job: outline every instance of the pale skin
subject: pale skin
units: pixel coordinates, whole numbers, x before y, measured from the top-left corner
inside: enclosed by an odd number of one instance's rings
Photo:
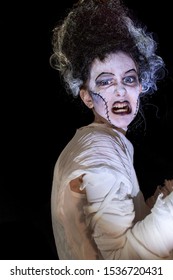
[[[104,123],[110,126],[121,129],[125,132],[132,121],[136,115],[138,108],[138,104],[139,96],[142,90],[142,87],[139,81],[137,68],[135,63],[129,55],[119,52],[114,54],[110,54],[104,61],[102,61],[95,59],[92,65],[90,73],[90,77],[87,84],[87,89],[81,89],[80,96],[86,106],[92,109],[95,117],[95,122]]]

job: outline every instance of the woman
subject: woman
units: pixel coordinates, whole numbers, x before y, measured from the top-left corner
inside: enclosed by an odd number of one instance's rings
[[[53,53],[51,57],[51,65],[58,69],[64,80],[66,88],[75,97],[79,96],[85,105],[93,111],[94,121],[90,124],[78,129],[73,137],[61,153],[55,165],[51,201],[53,230],[59,259],[151,259],[173,259],[173,195],[172,190],[173,180],[165,180],[165,186],[155,192],[154,196],[146,204],[143,195],[140,190],[133,164],[133,147],[125,135],[129,125],[134,119],[139,111],[140,97],[153,92],[157,89],[156,82],[163,77],[164,63],[161,57],[156,54],[157,43],[153,40],[152,36],[133,19],[128,9],[118,0],[83,0],[75,4],[64,20],[54,29],[53,38]]]

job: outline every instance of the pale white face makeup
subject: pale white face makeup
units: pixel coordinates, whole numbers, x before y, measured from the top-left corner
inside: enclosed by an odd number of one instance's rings
[[[92,108],[95,115],[95,122],[107,123],[124,130],[127,130],[128,125],[132,122],[137,113],[139,105],[138,102],[140,93],[142,89],[138,79],[137,68],[134,62],[131,57],[124,53],[120,52],[114,54],[110,54],[103,62],[97,59],[93,62],[91,69],[90,76],[87,86],[88,86],[88,90],[81,90],[80,95],[85,104],[90,108]]]

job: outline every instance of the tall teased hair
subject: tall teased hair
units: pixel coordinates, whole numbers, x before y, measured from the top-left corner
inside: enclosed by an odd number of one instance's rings
[[[139,73],[139,78],[142,85],[143,93],[151,93],[157,89],[157,80],[164,78],[164,60],[156,53],[157,47],[157,43],[153,38],[152,33],[147,32],[147,28],[130,16],[130,10],[125,6],[121,0],[81,0],[74,4],[71,10],[64,19],[63,22],[60,23],[54,28],[52,40],[53,52],[50,58],[50,62],[51,66],[58,70],[63,78],[67,89],[74,97],[78,96],[81,86],[84,85],[88,78],[92,62],[96,57],[102,61],[111,53],[122,51],[130,55],[138,65]]]

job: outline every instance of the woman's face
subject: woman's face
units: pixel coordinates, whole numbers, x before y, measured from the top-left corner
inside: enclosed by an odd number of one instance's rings
[[[87,85],[88,87],[88,91],[81,90],[80,95],[84,102],[89,108],[93,108],[93,111],[95,115],[95,120],[98,122],[105,122],[122,129],[126,131],[128,126],[132,121],[137,113],[139,105],[138,103],[139,99],[139,95],[141,91],[141,86],[139,82],[136,65],[135,64],[131,57],[124,53],[118,52],[110,55],[103,61],[96,59],[93,63],[91,68],[90,77]]]

